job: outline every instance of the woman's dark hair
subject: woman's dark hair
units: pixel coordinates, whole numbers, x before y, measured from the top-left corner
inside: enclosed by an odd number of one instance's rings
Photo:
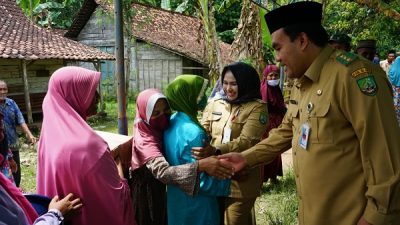
[[[246,63],[242,62],[235,62],[224,67],[221,77],[222,85],[224,78],[225,74],[229,71],[231,71],[236,80],[238,87],[238,96],[236,100],[230,101],[226,99],[225,100],[231,103],[240,103],[252,101],[255,99],[261,99],[260,88],[260,79],[257,71],[250,65]]]
[[[284,31],[289,37],[292,42],[296,39],[301,32],[304,32],[312,42],[316,45],[320,47],[324,47],[328,42],[329,37],[325,29],[320,23],[297,23],[299,24],[295,24],[289,25],[283,28]]]

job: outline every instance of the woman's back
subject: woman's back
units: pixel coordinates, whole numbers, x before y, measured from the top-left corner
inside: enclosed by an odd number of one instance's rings
[[[218,225],[220,220],[218,210],[219,212],[216,196],[226,196],[229,192],[230,180],[218,180],[209,176],[205,172],[200,175],[200,188],[198,194],[194,197],[188,195],[182,191],[177,187],[173,185],[168,185],[167,201],[168,215],[168,224],[181,225],[191,224],[194,225]],[[191,147],[204,146],[203,141],[207,139],[206,133],[183,112],[177,112],[171,117],[170,128],[166,130],[164,134],[165,154],[168,161],[171,165],[179,165],[196,161],[191,155]]]

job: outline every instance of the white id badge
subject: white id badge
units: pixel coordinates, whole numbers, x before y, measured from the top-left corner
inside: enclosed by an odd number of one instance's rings
[[[300,147],[304,148],[302,149],[307,149],[308,139],[309,141],[309,136],[311,129],[308,123],[304,123],[301,127],[301,134],[299,142]]]
[[[231,131],[232,131],[230,127],[225,127],[224,130],[223,138],[222,140],[222,144],[224,144],[230,142]]]

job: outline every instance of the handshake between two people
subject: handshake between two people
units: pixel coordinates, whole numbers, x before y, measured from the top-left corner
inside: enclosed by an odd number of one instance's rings
[[[247,164],[246,160],[239,152],[234,152],[223,154],[217,149],[213,146],[207,144],[203,147],[192,147],[192,154],[193,158],[197,159],[199,163],[199,171],[204,172],[219,179],[228,179],[237,177],[237,175],[243,171]]]

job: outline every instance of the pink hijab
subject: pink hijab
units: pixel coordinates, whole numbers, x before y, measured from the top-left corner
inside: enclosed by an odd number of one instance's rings
[[[149,125],[149,121],[155,106],[157,100],[166,98],[159,90],[155,89],[148,89],[143,91],[138,95],[136,103],[136,116],[134,124],[134,135],[132,151],[132,157],[131,164],[132,170],[138,169],[149,161],[157,157],[162,156],[162,152],[161,151],[163,143],[163,131],[157,130],[153,128]]]
[[[100,78],[99,72],[77,67],[63,67],[54,72],[49,81],[49,87],[43,103],[43,120],[38,150],[37,193],[49,196],[58,195],[63,198],[69,193],[81,198],[83,205],[80,215],[73,217],[73,224],[78,225],[94,224],[99,225],[105,225],[112,224],[116,225],[129,224],[135,224],[129,188],[125,180],[120,178],[114,161],[104,140],[94,132],[86,122],[88,110],[93,100]]]
[[[18,205],[24,212],[25,215],[29,223],[29,224],[33,224],[36,219],[37,217],[38,219],[38,215],[32,206],[29,202],[23,195],[19,189],[6,177],[0,172],[0,184],[8,194]],[[2,161],[3,157],[0,153],[0,161]]]
[[[263,78],[261,84],[261,92],[262,100],[265,102],[267,102],[267,92],[268,88],[267,75],[271,73],[272,72],[278,72],[279,74],[279,69],[276,65],[272,64],[268,64],[270,65],[267,65],[263,72]]]

